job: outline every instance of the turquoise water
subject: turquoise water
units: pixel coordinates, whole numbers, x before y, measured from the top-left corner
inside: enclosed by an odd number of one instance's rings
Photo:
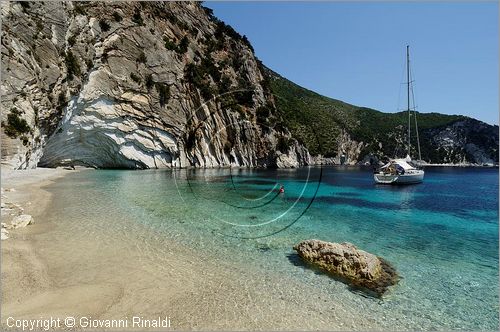
[[[218,259],[222,257],[231,264],[285,276],[297,282],[312,285],[331,295],[344,306],[357,307],[364,315],[389,322],[387,326],[415,329],[440,329],[497,330],[499,305],[498,292],[498,169],[482,168],[427,168],[425,183],[408,186],[382,186],[374,184],[370,170],[334,167],[293,170],[153,170],[141,171],[105,170],[75,173],[56,184],[56,199],[68,206],[65,214],[72,214],[77,193],[91,193],[85,201],[91,200],[92,209],[85,218],[94,218],[97,213],[118,211],[130,222],[152,230],[160,237],[176,241]],[[291,247],[299,241],[312,238],[335,242],[348,241],[391,262],[402,276],[402,280],[381,300],[366,297],[341,283],[303,267],[297,260]],[[124,220],[116,220],[112,228],[125,233]],[[287,188],[284,196],[276,193],[281,183]],[[154,248],[159,254],[163,248]],[[72,220],[82,220],[75,215]]]

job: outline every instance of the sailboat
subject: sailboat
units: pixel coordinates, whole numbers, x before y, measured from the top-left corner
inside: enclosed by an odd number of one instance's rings
[[[410,157],[411,151],[411,121],[412,111],[410,107],[410,90],[412,82],[410,78],[410,66],[409,45],[406,49],[407,95],[408,128],[408,135],[407,154],[406,158],[400,159],[392,159],[386,164],[374,171],[374,179],[377,184],[413,184],[423,182],[425,172],[417,167]],[[413,114],[415,121],[416,135],[419,158],[421,162],[420,146],[418,134],[418,127],[416,115],[416,111],[414,109]]]

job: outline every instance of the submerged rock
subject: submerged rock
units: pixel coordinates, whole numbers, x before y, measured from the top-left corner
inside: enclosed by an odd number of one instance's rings
[[[302,241],[294,247],[300,257],[307,262],[353,285],[381,297],[387,291],[388,287],[397,283],[399,279],[398,275],[394,268],[387,262],[383,259],[365,251],[358,249],[351,243],[332,243],[313,239]]]
[[[16,217],[11,221],[11,223],[13,228],[18,228],[25,227],[33,223],[33,219],[31,215],[20,215]]]

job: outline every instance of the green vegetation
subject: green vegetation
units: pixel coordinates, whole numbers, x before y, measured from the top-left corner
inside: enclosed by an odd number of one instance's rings
[[[121,15],[117,12],[115,10],[112,15],[115,21],[117,22],[121,22],[122,20],[122,19]]]
[[[211,19],[216,25],[216,29],[214,35],[216,40],[223,40],[225,35],[234,40],[243,42],[254,54],[254,50],[252,46],[248,40],[246,36],[242,36],[237,32],[229,25],[228,25],[224,22],[218,19],[212,15]]]
[[[24,12],[25,10],[30,8],[30,3],[27,1],[19,1],[18,3],[20,4],[23,9]]]
[[[230,78],[226,75],[221,75],[219,86],[219,89],[221,93],[225,93],[230,91],[231,89],[231,83],[232,85]]]
[[[137,62],[141,63],[145,63],[144,64],[148,61],[147,60],[145,53],[142,51],[139,55],[137,59]]]
[[[252,107],[254,106],[253,96],[254,92],[254,88],[246,81],[242,79],[238,79],[238,90],[234,92],[235,97],[238,103],[245,106]]]
[[[165,43],[165,48],[169,50],[174,51],[177,49],[177,45],[173,42],[171,41],[166,37],[163,38],[163,39]]]
[[[74,46],[74,45],[76,42],[76,36],[72,35],[74,36],[69,37],[68,39],[68,43],[70,46]]]
[[[86,1],[75,1],[74,3],[73,1],[74,12],[77,14],[81,15],[85,15],[86,13],[85,6],[88,5],[84,2]]]
[[[130,74],[130,78],[135,82],[139,84],[140,84],[142,80],[141,79],[139,76],[132,72]]]
[[[243,42],[254,54],[254,50],[251,44],[245,35],[242,36],[229,25],[214,16],[212,9],[202,6],[201,7],[204,11],[212,22],[216,23],[216,30],[214,35],[216,44],[209,44],[212,48],[217,44],[219,45],[214,49],[220,49],[223,44],[224,40],[224,35],[226,35],[230,38],[234,40]],[[211,38],[208,38],[210,43],[212,42]]]
[[[178,47],[177,48],[177,52],[181,54],[183,54],[187,52],[187,49],[189,45],[189,41],[187,37],[185,36],[184,36],[179,43]]]
[[[212,86],[210,78],[211,76],[217,83],[220,79],[220,73],[214,63],[210,56],[208,56],[201,61],[199,65],[192,63],[186,66],[185,73],[188,82],[192,84],[199,89],[202,96],[205,100],[211,99],[214,95],[218,94],[218,90],[216,86]]]
[[[166,103],[167,105],[169,98],[170,100],[170,88],[167,84],[161,83],[157,83],[156,82],[155,87],[159,95],[159,102],[161,107],[164,107]]]
[[[133,22],[139,25],[144,25],[144,22],[142,17],[141,14],[140,10],[142,10],[138,7],[137,6],[133,15],[132,20]]]
[[[87,69],[87,71],[91,69],[93,66],[93,61],[91,59],[87,59],[85,62]]]
[[[63,113],[62,112],[67,105],[68,103],[66,100],[66,93],[65,91],[61,91],[58,96],[56,109],[57,109],[59,113]]]
[[[18,136],[29,133],[31,129],[25,119],[20,117],[20,112],[16,108],[12,108],[10,113],[7,116],[7,122],[2,122],[2,126],[4,129],[5,134],[12,138],[20,137]]]
[[[188,36],[185,36],[180,40],[179,45],[177,45],[165,36],[164,35],[163,39],[165,43],[165,48],[172,51],[176,51],[177,53],[182,54],[186,53],[189,45],[189,41],[187,37]]]
[[[146,77],[145,84],[148,91],[153,87],[154,83],[152,76],[152,74],[148,74]]]
[[[274,96],[279,115],[283,118],[285,124],[292,133],[293,137],[306,146],[312,155],[322,154],[326,156],[334,156],[338,153],[337,138],[344,129],[354,140],[366,142],[368,145],[361,154],[361,157],[369,153],[380,154],[379,143],[382,143],[382,153],[392,157],[398,148],[403,152],[404,147],[398,145],[393,135],[405,135],[407,119],[407,113],[383,113],[372,109],[354,106],[343,102],[323,96],[299,86],[264,67],[266,85],[268,84]],[[418,119],[423,159],[429,159],[432,150],[429,146],[429,140],[425,139],[424,130],[449,124],[463,118],[462,116],[448,115],[433,113],[418,113]],[[260,119],[264,118],[265,114],[261,110]]]
[[[34,121],[35,127],[38,127],[39,123],[39,111],[38,107],[34,106],[33,108],[34,114]]]
[[[69,80],[73,79],[75,75],[80,77],[81,73],[81,70],[78,61],[71,51],[70,50],[66,52],[65,57],[65,61],[67,69],[67,76]]]
[[[37,19],[36,22],[37,33],[41,32],[42,31],[44,27],[43,22],[39,19]]]
[[[102,32],[106,32],[110,30],[110,26],[104,19],[100,19],[99,21],[99,25]]]
[[[276,148],[280,151],[287,154],[292,144],[293,140],[284,136],[279,136]]]
[[[267,106],[259,106],[261,107],[257,108],[256,113],[257,123],[262,124],[266,124],[267,126],[268,120],[268,119],[271,115],[271,109],[270,107],[266,105]]]

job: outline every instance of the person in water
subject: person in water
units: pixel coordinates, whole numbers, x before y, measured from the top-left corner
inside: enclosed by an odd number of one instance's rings
[[[283,192],[283,195],[285,191],[284,186],[285,185],[280,185],[279,193],[282,194]]]

